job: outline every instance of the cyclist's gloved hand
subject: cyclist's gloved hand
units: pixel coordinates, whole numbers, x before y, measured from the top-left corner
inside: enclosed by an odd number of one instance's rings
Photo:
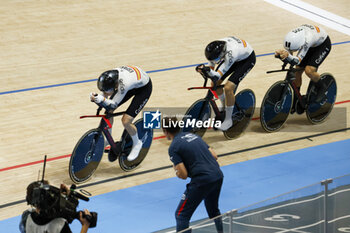
[[[289,54],[288,51],[281,49],[277,50],[276,50],[274,55],[275,57],[276,58],[277,58],[283,61],[283,60],[287,58]]]
[[[195,69],[197,72],[201,73],[203,69],[205,66],[204,64],[199,64],[201,65],[197,65]]]
[[[104,101],[105,99],[105,97],[99,94],[95,93],[90,93],[90,101],[93,102],[97,103],[98,104]]]
[[[209,77],[210,67],[203,65],[205,64],[201,64],[196,67],[196,71],[203,75],[206,75],[204,76]]]

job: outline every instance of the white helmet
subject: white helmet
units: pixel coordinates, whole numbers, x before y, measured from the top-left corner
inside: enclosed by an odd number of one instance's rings
[[[302,28],[298,28],[293,30],[288,33],[287,34],[284,39],[284,47],[286,50],[295,51],[299,50],[305,43],[305,30]]]

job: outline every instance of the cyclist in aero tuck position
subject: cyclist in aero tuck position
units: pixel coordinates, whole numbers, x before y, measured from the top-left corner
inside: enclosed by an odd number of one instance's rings
[[[209,62],[208,67],[201,65],[197,66],[196,70],[215,81],[216,80],[216,84],[219,85],[230,75],[226,83],[223,88],[219,88],[216,90],[220,100],[221,100],[222,106],[225,106],[225,118],[221,125],[218,129],[225,131],[229,129],[232,125],[232,114],[234,109],[235,99],[235,95],[234,93],[239,83],[250,71],[254,67],[256,60],[255,52],[251,46],[245,41],[232,36],[211,42],[205,47],[205,55]],[[224,103],[226,98],[226,104]]]
[[[331,49],[331,41],[325,30],[319,27],[305,24],[287,33],[284,40],[284,48],[287,50],[280,49],[275,52],[275,56],[293,65],[296,65],[297,70],[295,76],[294,85],[300,90],[302,82],[301,76],[304,71],[309,78],[313,81],[317,89],[316,102],[321,102],[326,90],[326,87],[324,83],[320,81],[320,75],[317,71],[319,67],[328,55]],[[293,52],[297,52],[297,56],[293,56]]]
[[[122,124],[132,138],[133,144],[132,149],[127,158],[128,161],[132,161],[136,159],[142,147],[142,141],[139,139],[136,127],[132,123],[137,114],[141,111],[149,99],[152,92],[152,83],[150,77],[141,68],[134,66],[124,66],[106,71],[99,76],[97,83],[98,89],[103,92],[100,94],[90,93],[90,100],[100,106],[104,108],[109,112],[113,112],[114,110],[132,97],[134,97],[122,118]],[[109,161],[113,162],[116,158],[113,153],[109,153]],[[113,117],[109,120],[113,123]]]

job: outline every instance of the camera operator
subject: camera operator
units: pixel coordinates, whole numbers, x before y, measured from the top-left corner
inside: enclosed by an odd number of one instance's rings
[[[26,197],[27,203],[32,205],[32,208],[23,212],[20,225],[20,231],[23,233],[72,233],[68,222],[65,218],[61,217],[53,217],[47,216],[43,210],[41,203],[35,204],[33,198],[36,195],[33,190],[37,189],[43,185],[48,185],[48,181],[44,180],[43,182],[41,181],[32,182],[27,188],[27,192]],[[79,212],[79,220],[82,226],[80,233],[87,233],[90,223],[86,217],[91,215],[89,211],[85,209],[84,211]],[[60,192],[64,194],[69,195],[70,191],[66,185],[62,184],[61,183]],[[46,199],[50,198],[50,196],[45,196]],[[48,200],[43,200],[43,202],[48,202]],[[60,213],[57,213],[57,216],[60,216]]]

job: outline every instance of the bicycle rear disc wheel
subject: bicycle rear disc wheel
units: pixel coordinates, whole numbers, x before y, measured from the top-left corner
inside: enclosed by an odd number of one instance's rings
[[[287,82],[283,81],[278,81],[271,86],[265,95],[262,102],[261,106],[260,115],[260,119],[261,125],[265,131],[270,132],[278,131],[283,126],[287,119],[291,110],[294,96],[292,87]]]
[[[134,123],[137,129],[139,139],[141,140],[143,144],[139,154],[137,158],[136,159],[132,161],[128,161],[127,158],[131,150],[133,143],[131,138],[125,129],[122,135],[122,141],[121,139],[122,147],[122,152],[120,157],[119,158],[119,164],[122,170],[126,171],[130,171],[133,170],[140,165],[145,158],[149,150],[152,143],[153,137],[153,129],[145,128],[144,129],[143,118],[141,118]]]
[[[189,107],[184,116],[183,121],[186,125],[182,128],[182,132],[190,132],[195,134],[201,137],[206,133],[207,128],[202,125],[202,127],[196,127],[196,125],[197,121],[201,121],[203,122],[210,119],[211,115],[211,109],[208,101],[204,99],[199,99]],[[190,124],[187,123],[192,123]]]
[[[310,81],[307,96],[307,100],[308,104],[306,110],[306,115],[308,120],[313,124],[317,124],[321,123],[326,120],[326,119],[332,110],[335,102],[336,100],[337,91],[337,87],[336,82],[332,74],[328,73],[325,73],[321,75],[321,79],[327,87],[327,89],[325,97],[320,103],[315,102],[315,100],[317,93],[316,89],[313,82]]]
[[[76,145],[73,151],[70,159],[69,168],[69,174],[72,181],[76,183],[81,183],[89,179],[93,175],[97,168],[102,158],[104,150],[104,137],[102,131],[97,128],[96,129],[92,129],[86,132],[80,139]]]
[[[234,97],[236,98],[235,105],[235,109],[232,117],[233,123],[232,127],[228,129],[229,130],[223,132],[225,137],[230,140],[234,139],[238,137],[245,131],[249,124],[254,114],[256,102],[256,99],[254,93],[251,89],[245,89],[241,91]]]

